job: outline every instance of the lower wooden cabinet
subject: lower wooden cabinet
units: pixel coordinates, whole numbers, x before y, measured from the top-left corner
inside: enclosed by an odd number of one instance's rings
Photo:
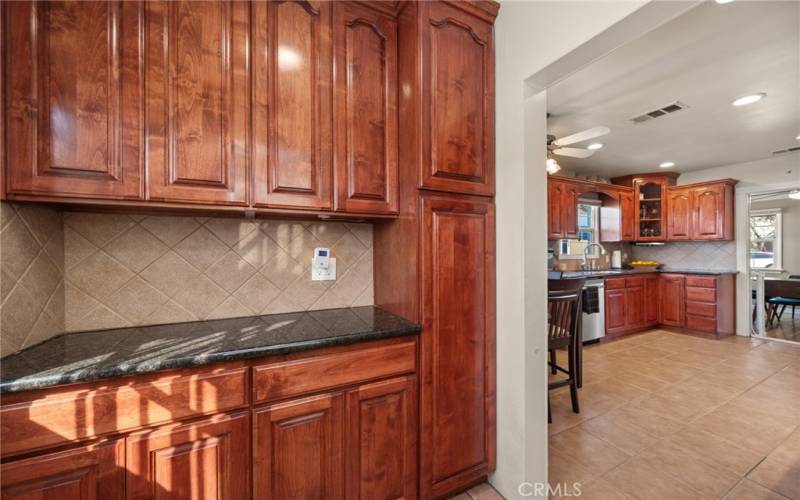
[[[685,324],[685,293],[684,289],[685,281],[685,276],[677,274],[662,274],[660,277],[660,309],[659,322],[664,325],[678,327],[683,327]]]
[[[245,412],[229,415],[223,415],[204,420],[138,432],[126,438],[127,500],[161,499],[231,499],[247,499],[249,495],[249,415]]]
[[[342,450],[344,396],[338,392],[309,397],[277,404],[254,410],[253,453],[254,498],[279,500],[290,498],[342,498],[344,484]]]
[[[658,306],[657,302],[658,292],[658,274],[647,274],[628,277],[621,277],[609,278],[605,280],[605,310],[606,334],[612,335],[630,333],[657,324],[658,320]]]
[[[0,481],[3,499],[36,500],[58,499],[81,500],[112,500],[125,498],[125,456],[123,439],[81,447],[63,451],[48,453],[31,458],[3,464],[0,468]]]

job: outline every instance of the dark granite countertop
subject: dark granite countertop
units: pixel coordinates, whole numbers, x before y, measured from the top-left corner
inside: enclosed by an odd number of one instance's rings
[[[581,277],[602,278],[619,276],[623,275],[657,273],[672,273],[702,275],[712,275],[717,276],[721,275],[738,274],[738,270],[702,269],[676,268],[662,268],[657,270],[627,269],[619,269],[603,271],[580,271],[570,272],[566,271],[561,273],[561,277],[566,278],[577,278]]]
[[[376,307],[358,307],[172,324],[64,334],[0,360],[0,394],[136,374],[272,355],[277,355],[317,348],[416,334],[422,330],[420,326]]]

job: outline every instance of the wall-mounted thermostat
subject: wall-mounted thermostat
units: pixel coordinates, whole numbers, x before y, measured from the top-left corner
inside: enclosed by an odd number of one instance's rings
[[[311,274],[312,281],[336,280],[336,259],[331,257],[330,249],[325,247],[319,247],[314,249],[314,255],[312,259]]]

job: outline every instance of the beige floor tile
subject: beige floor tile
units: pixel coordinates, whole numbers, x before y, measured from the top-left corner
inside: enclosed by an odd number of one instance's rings
[[[598,477],[597,473],[592,472],[589,468],[582,465],[576,461],[554,451],[550,451],[548,458],[548,483],[553,485],[558,484],[564,484],[583,483],[588,481],[593,478]]]
[[[768,454],[789,436],[796,426],[786,422],[777,420],[771,415],[752,407],[727,404],[697,419],[695,428],[711,433],[737,443],[744,448],[752,450],[757,453]]]
[[[696,406],[688,406],[657,394],[652,395],[638,400],[632,404],[641,408],[678,422],[688,422],[693,418],[700,416],[703,409]]]
[[[792,499],[800,499],[800,430],[795,430],[792,434],[762,461],[747,477],[765,487]]]
[[[467,493],[472,500],[502,500],[503,498],[489,483],[483,483],[470,489]]]
[[[731,489],[742,477],[721,466],[709,462],[671,442],[666,441],[660,443],[656,446],[643,452],[633,459],[639,459],[656,469],[671,475],[702,494],[704,498],[719,498]]]
[[[604,415],[616,421],[636,426],[653,436],[661,438],[675,433],[684,427],[684,423],[678,422],[649,411],[634,404],[626,404]]]
[[[658,437],[651,434],[634,424],[614,418],[613,412],[611,413],[588,420],[582,423],[579,428],[603,440],[632,455],[637,453],[642,450],[651,446],[658,440]]]
[[[692,349],[691,349],[671,355],[668,359],[676,361],[702,370],[710,368],[720,363],[726,359],[724,355],[705,352],[698,352]]]
[[[588,482],[577,485],[577,489],[573,487],[572,489],[562,489],[563,495],[551,496],[552,500],[574,500],[577,498],[581,498],[589,500],[631,500],[633,499],[614,487],[604,479],[599,478]],[[581,495],[577,495],[579,489]]]
[[[723,500],[787,500],[785,497],[765,488],[754,482],[744,479],[725,496]]]
[[[696,500],[704,498],[700,493],[669,474],[640,460],[633,459],[620,466],[604,477],[612,487],[635,499],[642,500]]]
[[[720,465],[729,469],[741,477],[745,475],[763,459],[765,455],[743,447],[734,442],[708,432],[697,429],[695,424],[691,424],[668,438],[670,441],[699,456],[704,457]]]
[[[549,444],[550,456],[561,456],[585,469],[591,476],[595,477],[609,471],[629,458],[629,455],[615,447],[580,428],[572,428],[550,437]],[[586,480],[590,478],[582,478]]]
[[[649,392],[658,392],[671,385],[669,382],[650,376],[645,373],[635,371],[626,369],[622,369],[610,377],[621,382],[641,388]]]

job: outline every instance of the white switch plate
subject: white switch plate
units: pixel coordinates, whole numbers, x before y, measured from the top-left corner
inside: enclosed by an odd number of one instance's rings
[[[336,258],[331,257],[329,260],[329,265],[327,269],[319,268],[315,268],[312,264],[311,273],[311,277],[312,281],[323,281],[336,280]]]

